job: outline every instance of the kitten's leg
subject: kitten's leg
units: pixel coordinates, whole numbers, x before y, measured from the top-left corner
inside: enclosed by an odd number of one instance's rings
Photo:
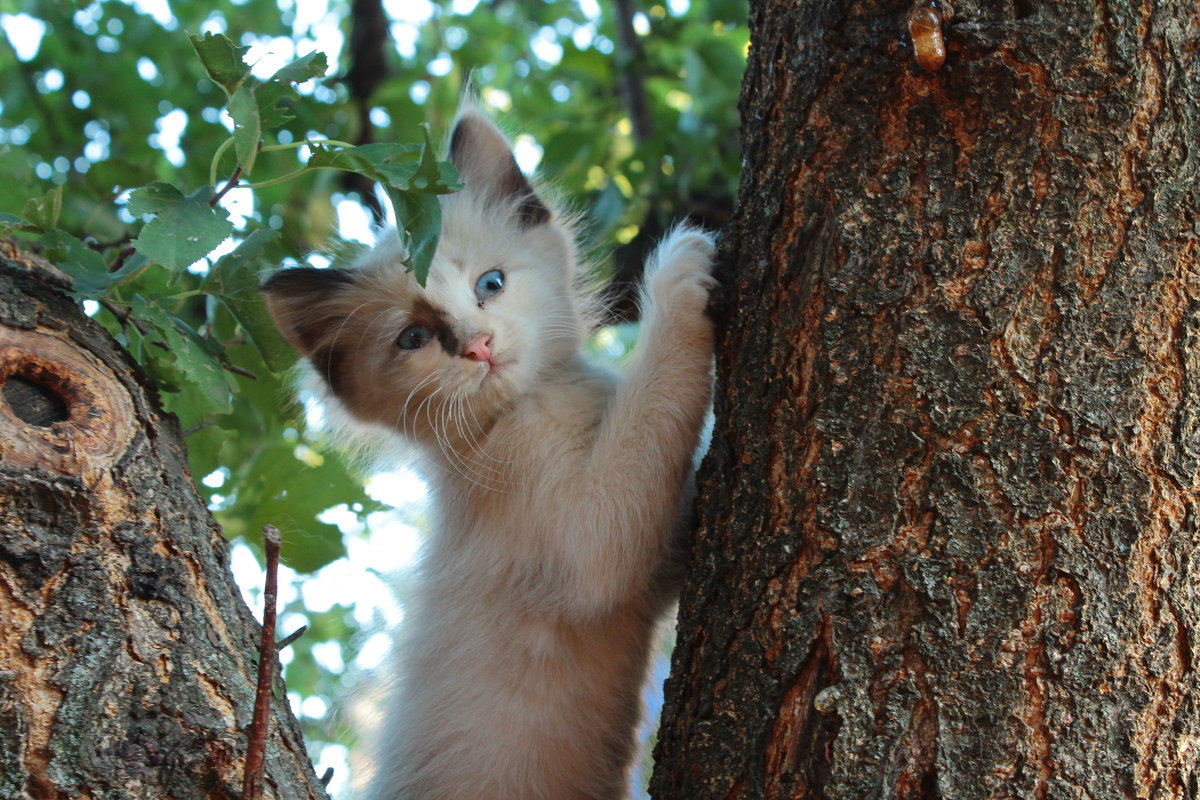
[[[572,511],[581,526],[567,546],[573,565],[574,594],[585,611],[599,611],[649,586],[666,553],[700,433],[711,398],[712,326],[706,313],[714,248],[711,234],[681,226],[665,237],[648,266],[638,347],[603,420],[583,476],[585,501]]]

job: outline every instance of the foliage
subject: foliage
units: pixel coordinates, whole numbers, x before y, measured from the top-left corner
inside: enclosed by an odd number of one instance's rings
[[[189,427],[218,426],[192,444],[192,462],[201,476],[225,466],[237,494],[220,503],[226,527],[235,533],[283,519],[324,530],[304,548],[289,552],[291,565],[311,571],[342,554],[340,531],[313,518],[341,500],[364,502],[354,480],[333,466],[299,470],[281,417],[261,411],[273,408],[284,393],[278,381],[290,357],[257,296],[258,274],[281,257],[274,221],[250,220],[237,227],[220,201],[234,188],[262,189],[320,168],[361,172],[384,185],[411,236],[412,267],[423,282],[437,240],[439,211],[436,195],[457,188],[454,166],[436,161],[427,134],[422,144],[356,147],[331,140],[299,140],[289,126],[301,99],[296,88],[327,73],[327,57],[318,51],[290,60],[262,80],[253,76],[245,57],[248,46],[236,44],[222,33],[187,36],[198,58],[193,94],[212,95],[214,83],[225,95],[199,112],[232,130],[208,136],[211,159],[206,181],[181,168],[171,178],[133,187],[152,173],[131,169],[124,180],[103,167],[121,163],[107,114],[82,125],[106,146],[83,152],[61,171],[58,156],[43,194],[28,196],[19,214],[5,213],[0,226],[38,236],[32,244],[72,278],[79,298],[98,301],[115,323],[113,331],[158,381],[165,405]],[[70,19],[43,16],[55,36],[43,38],[46,47],[80,37],[80,53],[118,47],[108,35],[88,41],[88,28],[152,33],[154,29],[124,6],[111,3],[75,13]],[[9,141],[47,128],[61,134],[73,112],[48,113],[55,83],[67,88],[67,65],[44,69],[34,81],[36,94],[19,94],[44,115],[9,129]],[[260,183],[243,184],[269,153],[303,148],[312,153],[299,168]],[[137,64],[139,78],[153,85],[163,74],[142,55]],[[157,105],[169,115],[187,95],[178,87]],[[70,95],[75,112],[88,110],[93,101],[85,88]],[[250,378],[274,395],[253,406],[245,402],[262,388],[238,385]],[[224,153],[233,148],[233,174],[222,182],[217,177]],[[277,474],[295,472],[281,491],[263,477]],[[33,162],[35,141],[26,144],[35,173],[49,161]],[[76,61],[70,76],[81,75],[84,65]],[[29,74],[29,64],[18,60],[17,68]],[[74,205],[64,209],[64,193]],[[217,431],[250,434],[230,437]],[[21,105],[6,99],[6,109]]]
[[[419,275],[436,246],[437,194],[454,189],[458,177],[430,143],[446,134],[465,84],[476,84],[481,101],[539,162],[561,200],[582,212],[588,242],[602,255],[652,223],[731,202],[738,170],[735,102],[747,45],[743,3],[732,0],[686,0],[650,5],[634,18],[639,48],[622,47],[613,7],[588,0],[386,3],[392,18],[381,65],[387,74],[367,98],[347,81],[365,54],[346,44],[352,25],[349,0],[216,0],[203,4],[134,0],[76,3],[0,0],[0,25],[9,44],[0,54],[0,169],[8,180],[0,208],[0,227],[22,238],[74,278],[76,295],[153,374],[166,407],[187,430],[191,467],[226,533],[254,544],[264,522],[285,532],[284,561],[300,572],[316,571],[346,554],[339,527],[316,517],[336,506],[364,516],[380,507],[288,399],[288,352],[264,314],[256,289],[263,271],[287,263],[322,264],[349,256],[354,246],[333,233],[358,205],[377,203],[370,182],[379,182],[409,240]],[[316,628],[295,646],[288,684],[306,697],[330,690],[309,654],[327,638],[353,654],[350,596],[328,610],[305,616]],[[651,136],[638,136],[617,87],[632,72],[642,77]]]

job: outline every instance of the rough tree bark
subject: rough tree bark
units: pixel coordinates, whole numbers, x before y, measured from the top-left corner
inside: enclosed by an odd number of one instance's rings
[[[897,2],[758,0],[751,5],[752,46],[742,96],[744,171],[738,211],[722,242],[717,425],[700,480],[699,522],[651,786],[657,800],[760,798],[1196,798],[1200,790],[1200,678],[1195,671],[1200,575],[1195,566],[1200,420],[1200,226],[1200,12],[1195,0],[956,2],[943,70],[925,74],[898,39],[912,6]]]
[[[228,569],[225,542],[193,486],[176,420],[162,416],[139,368],[117,344],[53,286],[55,274],[0,241],[0,545],[0,798],[7,800],[240,798],[246,731],[253,713],[258,627],[239,595]],[[265,769],[265,798],[324,800],[326,794],[314,777],[299,732],[281,692],[275,693]]]

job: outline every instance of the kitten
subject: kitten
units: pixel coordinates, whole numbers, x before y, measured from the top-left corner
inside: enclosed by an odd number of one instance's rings
[[[465,189],[443,199],[443,231],[425,289],[403,267],[404,252],[393,232],[352,269],[287,269],[270,277],[262,288],[275,323],[322,379],[332,402],[360,422],[387,428],[418,446],[431,485],[437,524],[422,566],[418,605],[409,616],[401,689],[387,718],[370,797],[376,800],[612,800],[625,796],[654,624],[672,601],[673,534],[711,392],[712,330],[706,315],[713,241],[698,229],[677,228],[661,243],[648,268],[639,348],[620,378],[588,363],[581,350],[592,324],[589,296],[578,289],[577,257],[569,228],[523,177],[503,136],[477,109],[461,112],[451,137],[450,156],[465,180]]]

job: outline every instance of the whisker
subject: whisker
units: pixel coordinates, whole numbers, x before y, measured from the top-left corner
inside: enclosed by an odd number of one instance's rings
[[[407,413],[408,407],[414,396],[418,391],[433,381],[438,377],[438,372],[434,372],[418,383],[409,393],[397,414],[398,420],[402,423],[401,428],[401,434],[409,438],[415,438],[415,429],[410,437],[408,433],[408,417]]]
[[[327,351],[327,356],[324,371],[322,374],[326,379],[332,374],[333,368],[333,357],[336,349],[335,346],[350,320],[361,309],[374,301],[374,298],[361,303],[342,319],[338,328],[334,333],[330,346]]]
[[[447,443],[459,466],[469,470],[476,476],[483,480],[507,483],[503,473],[498,467],[491,466],[471,457],[455,448],[453,442],[449,440],[448,433],[450,419],[455,409],[453,402],[444,402],[442,408],[443,427],[447,432]]]
[[[467,465],[455,460],[454,455],[458,455],[444,433],[439,427],[438,422],[426,411],[427,415],[439,446],[446,461],[461,477],[485,490],[496,490],[495,488],[482,482],[489,479],[485,476],[475,472],[474,477],[463,469]],[[439,420],[446,407],[445,397],[437,408]],[[431,397],[441,392],[443,387],[439,387]]]
[[[460,392],[450,398],[449,410],[448,414],[453,420],[460,436],[467,444],[470,450],[480,456],[484,455],[481,451],[466,420],[462,410],[463,397]],[[486,467],[491,470],[496,470],[492,467]]]
[[[466,428],[465,412],[470,411],[474,424],[474,428],[482,432],[482,425],[479,421],[474,409],[474,405],[470,402],[470,398],[460,395],[460,412],[463,417],[463,424]],[[492,461],[497,463],[506,465],[516,463],[510,460],[499,459],[485,452],[480,451],[477,447],[476,451],[480,453],[479,454]]]

